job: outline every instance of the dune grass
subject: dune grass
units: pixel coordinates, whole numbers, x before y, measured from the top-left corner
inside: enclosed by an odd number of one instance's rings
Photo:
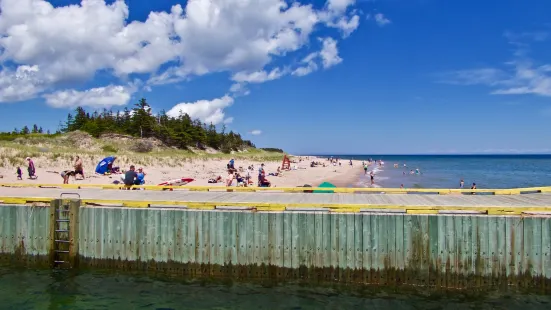
[[[91,138],[88,134],[59,135],[54,137],[32,136],[10,140],[0,140],[0,167],[10,168],[20,166],[26,166],[25,157],[32,157],[37,164],[43,165],[66,165],[74,160],[77,155],[81,157],[85,166],[94,166],[102,159],[107,156],[117,156],[117,161],[121,166],[131,164],[146,166],[155,166],[178,167],[187,162],[206,160],[228,160],[232,158],[237,159],[260,161],[281,161],[284,154],[277,152],[271,152],[259,149],[251,148],[229,154],[196,150],[184,150],[166,147],[157,144],[153,151],[145,153],[132,152],[131,147],[135,141],[131,138],[108,140]]]

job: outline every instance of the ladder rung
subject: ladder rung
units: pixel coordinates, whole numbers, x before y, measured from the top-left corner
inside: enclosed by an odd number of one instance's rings
[[[55,221],[57,222],[69,222],[69,220],[67,219],[63,219],[59,220],[59,219]]]
[[[69,251],[63,250],[55,250],[55,252],[60,253],[69,253]]]
[[[66,243],[70,243],[70,241],[66,240],[55,240],[55,242]]]
[[[55,232],[69,232],[69,230],[55,230]]]

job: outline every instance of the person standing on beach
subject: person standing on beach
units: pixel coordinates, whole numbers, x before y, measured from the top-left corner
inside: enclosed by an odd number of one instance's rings
[[[367,175],[368,166],[365,162],[364,165],[364,174]]]
[[[463,189],[464,187],[464,181],[462,178],[460,181],[460,189]]]
[[[258,184],[261,184],[263,179],[264,179],[265,176],[264,163],[262,163],[259,169],[258,178]]]
[[[84,178],[83,165],[82,161],[79,156],[76,156],[76,159],[74,165],[74,171],[75,175],[74,176],[76,181],[76,175],[80,174],[82,177],[83,180]]]
[[[371,185],[374,185],[374,174],[372,170],[370,173]]]
[[[27,157],[26,159],[28,162],[28,170],[29,178],[34,179],[32,178],[36,178],[35,172],[36,174],[36,172],[34,163],[30,157]]]

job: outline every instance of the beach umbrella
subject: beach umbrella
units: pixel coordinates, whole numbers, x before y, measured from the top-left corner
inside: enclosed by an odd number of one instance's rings
[[[95,172],[99,174],[104,174],[106,173],[108,169],[108,165],[111,163],[115,160],[115,156],[105,157],[102,161],[101,160],[98,164],[96,168]]]
[[[333,184],[328,182],[324,182],[317,187],[322,188],[335,188],[337,187]],[[315,190],[314,193],[334,193],[334,191],[330,190]]]

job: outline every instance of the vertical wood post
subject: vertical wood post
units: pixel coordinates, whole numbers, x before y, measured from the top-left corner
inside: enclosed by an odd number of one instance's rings
[[[69,206],[69,241],[70,239],[69,248],[69,263],[72,268],[78,268],[79,246],[79,215],[81,200],[71,200]]]
[[[57,199],[51,201],[50,205],[49,228],[49,244],[48,248],[49,252],[49,264],[52,269],[55,265],[54,263],[55,259],[55,251],[56,247],[55,240],[56,218],[56,211],[61,205],[61,200]]]

